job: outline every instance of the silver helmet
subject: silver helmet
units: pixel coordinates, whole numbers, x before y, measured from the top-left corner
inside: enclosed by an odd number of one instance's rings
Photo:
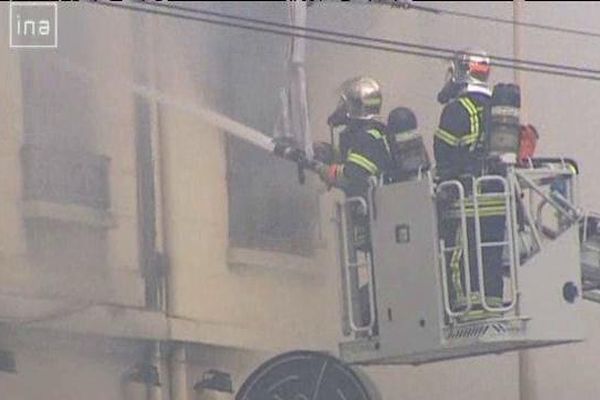
[[[465,49],[455,53],[450,63],[447,74],[447,81],[451,81],[458,84],[463,84],[481,86],[487,87],[487,83],[490,71],[490,58],[485,51],[477,49]]]
[[[344,107],[346,115],[349,119],[360,119],[362,120],[371,119],[379,115],[382,104],[382,96],[379,83],[374,79],[367,77],[358,77],[347,80],[340,86],[340,105]]]

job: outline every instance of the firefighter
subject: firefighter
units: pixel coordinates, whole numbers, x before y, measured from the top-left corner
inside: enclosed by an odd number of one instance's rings
[[[346,197],[366,197],[371,177],[378,178],[391,168],[391,158],[389,145],[385,133],[385,125],[376,120],[382,105],[382,96],[379,83],[374,79],[367,77],[357,77],[345,81],[341,86],[340,100],[337,108],[328,120],[330,126],[345,126],[339,137],[339,149],[337,149],[337,160],[329,165],[325,164],[319,169],[320,178],[330,187],[337,187],[344,191]],[[347,233],[352,248],[366,256],[370,254],[372,249],[369,234],[369,218],[368,211],[353,203],[346,210],[348,218]],[[370,315],[369,283],[361,279],[355,269],[350,278],[356,288],[353,297],[353,309],[360,317],[362,326],[367,326],[375,316]],[[350,258],[355,261],[359,254],[351,251]],[[374,333],[378,327],[374,325]]]
[[[382,99],[380,87],[377,81],[368,77],[357,77],[342,83],[340,101],[338,107],[329,119],[330,125],[345,125],[345,129],[340,133],[338,161],[320,168],[319,175],[326,184],[342,189],[348,197],[365,196],[370,177],[378,177],[390,168],[391,159],[389,146],[385,133],[385,125],[375,119],[381,111]]]
[[[438,101],[444,105],[437,130],[434,137],[434,155],[436,162],[437,178],[441,181],[458,179],[465,188],[469,258],[470,284],[474,309],[480,309],[479,285],[477,265],[472,185],[473,179],[487,173],[485,161],[485,140],[486,128],[489,122],[491,91],[487,84],[490,71],[490,60],[485,52],[478,50],[463,50],[454,54],[448,70],[446,84],[438,95]],[[502,306],[503,280],[502,247],[483,247],[482,253],[486,302],[492,307]],[[480,204],[479,213],[481,220],[481,242],[500,242],[504,240],[505,228],[505,213],[503,200],[489,200]],[[457,212],[459,208],[455,199],[451,199],[440,205],[440,233],[447,247],[452,247],[463,242],[458,225]],[[461,250],[456,249],[447,259],[453,308],[461,309],[465,304],[465,283],[461,268],[464,258]],[[483,188],[483,192],[496,192],[499,188],[489,185]]]
[[[344,129],[339,136],[339,148],[337,152],[337,160],[329,165],[325,164],[320,167],[318,173],[322,180],[330,187],[337,187],[344,191],[347,197],[366,196],[370,179],[374,177],[379,178],[381,174],[391,169],[391,158],[389,145],[385,133],[385,125],[375,119],[380,113],[382,102],[382,96],[379,82],[369,77],[357,77],[345,81],[340,87],[340,100],[337,108],[329,118],[328,123],[333,126],[344,125]],[[370,244],[368,236],[368,223],[367,210],[361,210],[354,207],[350,211],[355,224],[355,247],[366,252],[370,252]]]

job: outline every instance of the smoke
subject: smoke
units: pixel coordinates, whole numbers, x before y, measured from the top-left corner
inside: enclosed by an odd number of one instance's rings
[[[131,81],[126,81],[126,86],[131,92],[139,95],[147,99],[162,103],[190,113],[198,116],[210,124],[245,141],[263,149],[269,152],[273,152],[274,144],[269,136],[257,130],[242,124],[218,112],[209,109],[199,104],[193,100],[180,97],[175,97],[167,94],[158,89],[153,88],[147,85],[141,85]],[[106,77],[102,77],[89,69],[76,64],[64,57],[60,58],[56,57],[54,61],[61,70],[75,75],[79,78],[91,82],[101,82],[106,83]],[[119,79],[118,84],[122,85],[123,81]],[[110,104],[109,98],[105,104]]]

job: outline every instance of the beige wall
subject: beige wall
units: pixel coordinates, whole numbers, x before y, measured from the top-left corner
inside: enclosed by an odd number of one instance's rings
[[[206,75],[214,74],[212,54],[219,51],[214,39],[215,32],[204,26],[193,26],[192,33],[206,39],[190,48],[189,40],[183,37],[180,30],[185,26],[176,21],[159,20],[155,44],[160,70],[158,79],[160,91],[167,96],[181,99],[189,105],[185,108],[167,101],[159,101],[162,176],[164,181],[166,239],[173,272],[170,276],[171,307],[173,315],[253,330],[267,347],[287,348],[332,346],[337,322],[332,320],[336,305],[329,300],[336,286],[329,284],[331,268],[319,265],[318,261],[265,253],[257,254],[267,264],[275,265],[275,269],[265,266],[231,266],[232,252],[228,245],[227,194],[225,143],[224,133],[192,110],[210,105],[217,93],[206,92],[201,85]],[[284,265],[289,259],[303,265],[297,268]],[[180,68],[193,63],[193,68]],[[217,79],[228,79],[225,75]]]
[[[90,47],[86,61],[78,65],[90,74],[82,77],[88,84],[93,97],[96,111],[92,115],[90,122],[97,129],[96,144],[97,153],[110,156],[109,178],[112,204],[111,211],[115,221],[115,226],[108,230],[108,240],[109,246],[107,268],[110,275],[110,296],[115,302],[135,306],[144,306],[144,290],[139,261],[136,171],[134,95],[127,85],[134,73],[134,66],[132,30],[132,15],[120,13],[113,13],[103,8],[75,7],[69,10],[74,18],[83,19],[88,26],[87,31],[88,42]],[[76,52],[64,54],[64,57],[77,65]],[[104,40],[109,33],[119,41],[117,46],[113,40]]]
[[[216,43],[222,28],[167,19],[145,18],[148,42],[142,43],[132,32],[141,28],[140,20],[126,13],[85,5],[61,7],[62,30],[76,32],[85,25],[87,45],[65,43],[57,56],[68,58],[72,65],[54,59],[57,65],[89,83],[94,109],[89,121],[96,131],[92,144],[98,153],[111,157],[112,215],[117,225],[108,231],[108,289],[105,300],[130,306],[143,306],[143,287],[138,262],[134,94],[145,96],[152,105],[153,130],[158,147],[156,176],[162,181],[159,241],[170,257],[169,310],[172,316],[227,330],[231,342],[250,333],[265,352],[189,346],[187,378],[188,389],[205,369],[217,367],[232,371],[236,388],[253,367],[276,352],[299,348],[335,351],[339,334],[339,290],[332,218],[333,193],[321,193],[321,217],[322,243],[312,258],[230,249],[228,239],[226,144],[222,130],[200,116],[202,107],[215,107],[224,76],[220,76],[213,55],[221,50]],[[440,109],[434,98],[444,79],[444,62],[311,42],[307,67],[312,130],[318,139],[329,137],[324,121],[337,102],[335,88],[350,75],[369,74],[380,80],[384,91],[384,114],[398,104],[414,108],[429,146]],[[0,344],[17,353],[19,375],[0,374],[0,390],[16,399],[118,398],[118,375],[135,357],[127,345],[119,344],[119,351],[108,351],[89,337],[78,347],[68,346],[69,339],[19,332],[18,341],[0,336]],[[451,48],[481,46],[495,55],[512,55],[512,27],[497,25],[491,31],[486,23],[380,7],[319,4],[308,10],[310,25]],[[520,381],[516,353],[412,367],[370,367],[364,369],[387,399],[517,399]],[[565,152],[582,159],[585,205],[599,202],[592,184],[596,156],[592,146],[595,129],[593,100],[575,104],[596,89],[587,84],[524,73],[524,96],[530,122],[539,126],[542,134],[541,151],[552,153]],[[0,45],[0,75],[7,84],[0,86],[0,125],[12,135],[0,135],[0,198],[4,205],[0,210],[0,290],[31,290],[36,280],[29,264],[19,268],[25,253],[20,210],[19,157],[21,123],[17,59],[14,52]],[[594,358],[600,351],[593,334],[599,332],[597,311],[592,304],[587,310],[591,341],[584,344],[532,351],[528,366],[529,399],[593,398],[599,386],[593,372]],[[590,42],[578,42],[589,51],[580,51],[562,36],[552,37],[552,43],[561,43],[560,51],[541,52],[547,37],[528,30],[524,40],[524,56],[561,62],[571,53],[574,61],[593,63],[594,45]],[[511,18],[511,3],[488,4],[469,3],[469,12]],[[525,17],[560,24],[557,12],[547,5],[526,5]],[[560,5],[572,23],[591,21],[580,8]],[[493,81],[511,80],[511,71],[494,70]],[[564,132],[576,132],[577,140],[564,141]],[[462,10],[466,4],[434,4]],[[0,29],[0,43],[7,43],[5,31]],[[206,341],[220,342],[217,333]],[[37,341],[42,350],[30,345]]]
[[[122,398],[120,380],[125,371],[133,365],[136,360],[136,346],[132,344],[105,341],[100,338],[83,338],[72,335],[56,335],[4,330],[0,342],[3,348],[10,346],[14,351],[17,364],[17,373],[0,373],[0,390],[3,398],[18,400],[51,399],[91,399],[98,400]]]
[[[3,278],[0,284],[1,289],[26,288],[28,282],[32,277],[33,272],[27,266],[25,260],[24,234],[20,222],[20,215],[19,202],[21,189],[20,184],[20,166],[19,153],[22,130],[21,92],[19,66],[19,58],[6,46],[2,46],[0,50],[0,76],[4,83],[0,89],[0,117],[1,131],[11,133],[0,135],[0,186],[0,195],[3,206],[0,212],[3,223],[0,226],[0,274]],[[0,40],[4,43],[8,43],[8,32],[3,28],[0,32]],[[1,18],[8,19],[8,8],[3,6],[0,10]]]
[[[598,86],[596,82],[528,73],[523,73],[525,104],[530,121],[538,127],[541,136],[539,144],[541,153],[555,156],[564,155],[575,158],[579,163],[581,170],[580,180],[581,204],[588,209],[600,209],[600,192],[596,183],[598,159],[595,143],[599,127],[596,115],[595,99],[598,94]],[[533,399],[542,398],[561,399],[575,396],[592,399],[596,397],[600,384],[592,372],[595,359],[600,352],[598,304],[586,304],[584,312],[587,329],[587,341],[581,344],[528,352],[526,389]],[[598,42],[589,37],[526,29],[522,33],[522,48],[526,58],[590,68],[597,68],[597,55],[600,50]],[[560,4],[558,9],[550,4],[528,2],[524,5],[523,16],[525,21],[542,21],[546,24],[590,31],[595,31],[598,25],[594,23],[600,11],[599,5],[577,2]]]

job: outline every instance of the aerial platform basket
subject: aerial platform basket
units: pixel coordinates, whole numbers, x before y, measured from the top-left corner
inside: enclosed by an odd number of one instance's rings
[[[367,197],[351,198],[337,204],[341,253],[341,276],[344,310],[342,327],[346,339],[339,346],[340,358],[348,363],[367,364],[413,364],[579,341],[583,339],[583,329],[579,314],[582,302],[582,286],[580,256],[580,228],[582,217],[575,205],[575,174],[562,160],[548,160],[523,168],[509,167],[506,174],[474,178],[467,189],[462,179],[436,184],[425,174],[417,179],[386,185],[372,185]],[[487,304],[484,283],[485,272],[482,254],[489,247],[502,248],[504,270],[504,295],[501,304]],[[490,196],[501,202],[504,211],[505,239],[488,243],[482,240],[481,227],[487,219],[481,206]],[[455,250],[464,254],[460,267],[465,279],[466,305],[459,309],[452,305],[446,260]],[[451,195],[459,206],[452,217],[463,238],[471,236],[452,247],[447,246],[438,234],[439,223],[447,223],[446,214],[442,217],[438,202]],[[356,239],[357,210],[367,217],[370,248]],[[469,262],[474,263],[480,284],[478,290],[470,290]],[[472,299],[480,298],[482,311],[478,317]],[[490,184],[500,189],[491,194],[480,189]],[[476,254],[475,260],[467,260],[469,254]]]

